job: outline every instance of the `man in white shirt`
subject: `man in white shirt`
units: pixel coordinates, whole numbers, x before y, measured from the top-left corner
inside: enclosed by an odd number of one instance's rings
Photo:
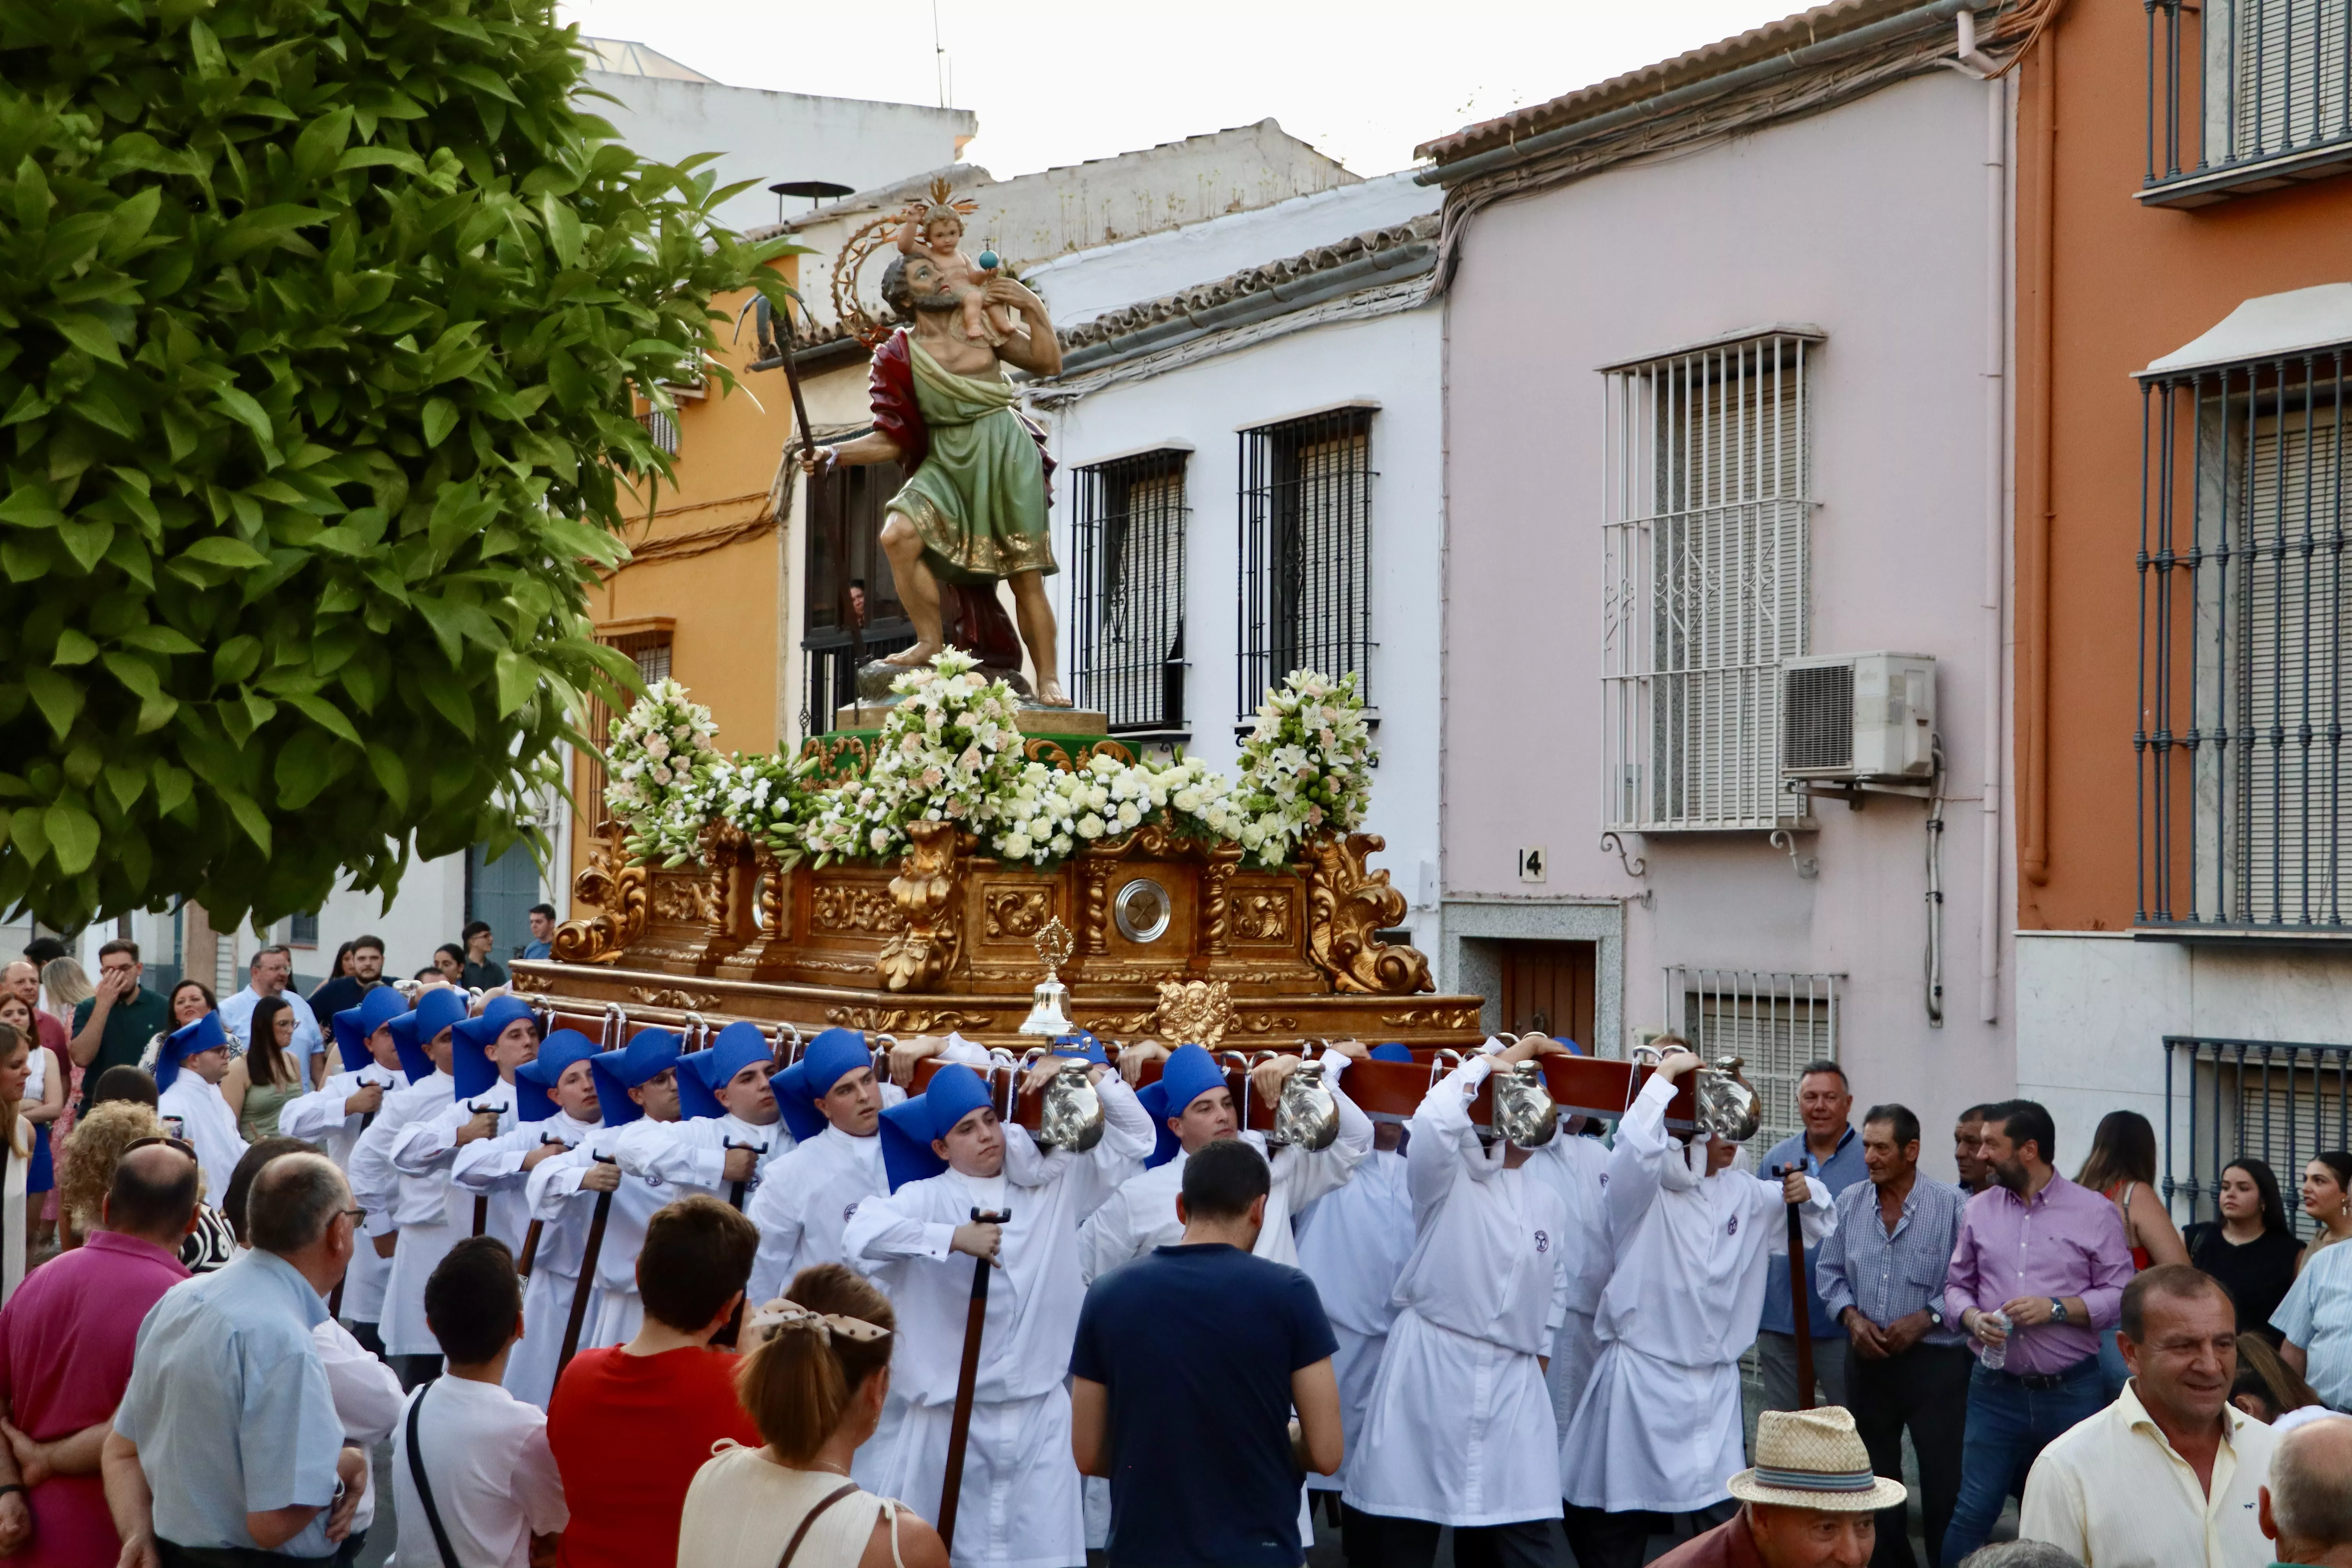
[[[1264,1133],[1244,1128],[1223,1068],[1199,1045],[1186,1045],[1167,1055],[1160,1078],[1137,1093],[1154,1124],[1156,1144],[1143,1172],[1125,1183],[1088,1220],[1082,1237],[1086,1279],[1089,1281],[1159,1247],[1176,1244],[1185,1228],[1175,1213],[1184,1166],[1190,1155],[1213,1140],[1240,1138],[1268,1160],[1273,1183],[1254,1256],[1293,1268],[1299,1262],[1290,1220],[1307,1204],[1344,1185],[1372,1147],[1372,1124],[1339,1087],[1347,1064],[1368,1054],[1360,1042],[1338,1042],[1319,1061],[1339,1112],[1339,1135],[1318,1152],[1284,1145],[1270,1150]],[[1285,1053],[1262,1062],[1250,1075],[1250,1090],[1271,1103],[1304,1058]],[[1101,1047],[1087,1034],[1077,1053],[1101,1060]]]
[[[1346,1456],[1352,1458],[1361,1443],[1361,1428],[1387,1335],[1396,1314],[1395,1289],[1414,1244],[1413,1211],[1407,1183],[1403,1121],[1373,1118],[1371,1151],[1344,1186],[1299,1209],[1296,1223],[1297,1264],[1315,1283],[1337,1342],[1333,1363],[1341,1405]],[[1339,1494],[1346,1478],[1344,1459],[1341,1471],[1328,1477],[1310,1471],[1306,1479],[1308,1490]],[[1412,1063],[1411,1051],[1398,1043],[1372,1047],[1370,1059]]]
[[[404,1568],[528,1568],[534,1541],[561,1531],[570,1520],[560,1477],[546,1438],[544,1413],[500,1386],[509,1354],[524,1331],[514,1256],[495,1237],[460,1240],[436,1268],[426,1286],[425,1310],[448,1362],[446,1374],[413,1391],[394,1441],[391,1475]]]
[[[746,1299],[763,1301],[781,1297],[802,1268],[847,1260],[842,1240],[851,1213],[861,1200],[887,1190],[878,1134],[881,1111],[906,1100],[904,1089],[877,1079],[867,1038],[860,1031],[835,1027],[816,1035],[800,1058],[772,1079],[781,1119],[793,1136],[795,1146],[773,1164],[745,1211],[761,1229],[761,1241]],[[885,1432],[879,1431],[860,1451],[887,1447]]]
[[[410,1086],[387,1096],[374,1121],[354,1144],[349,1171],[356,1202],[372,1214],[388,1217],[392,1229],[372,1236],[373,1248],[390,1260],[379,1326],[385,1353],[408,1386],[436,1374],[441,1354],[423,1315],[423,1289],[433,1268],[465,1232],[454,1219],[446,1166],[413,1173],[394,1167],[393,1147],[413,1124],[439,1118],[455,1104],[454,1027],[467,1016],[467,999],[452,988],[436,986],[421,994],[414,1009],[393,1020],[390,1028]]]
[[[459,1235],[493,1234],[518,1251],[528,1223],[524,1195],[518,1183],[491,1191],[457,1186],[456,1163],[470,1145],[493,1141],[515,1126],[515,1071],[537,1056],[542,1025],[527,1004],[514,997],[498,997],[488,1002],[478,1016],[460,1020],[452,1026],[452,1105],[410,1122],[394,1140],[389,1153],[394,1168],[406,1177],[443,1176],[451,1186],[446,1221]]]
[[[576,1291],[598,1198],[610,1194],[606,1222],[577,1350],[628,1343],[643,1325],[644,1310],[636,1281],[636,1265],[651,1216],[680,1194],[679,1173],[696,1173],[708,1152],[667,1139],[650,1145],[647,1162],[636,1173],[625,1173],[614,1152],[623,1138],[641,1122],[667,1127],[680,1121],[680,1037],[666,1028],[639,1029],[624,1047],[594,1057],[590,1063],[602,1125],[568,1151],[550,1157],[529,1174],[525,1185],[528,1211],[543,1225],[533,1274],[543,1268],[569,1276]],[[566,1296],[554,1353],[560,1358],[561,1335],[568,1330],[572,1299]]]
[[[793,1147],[793,1138],[780,1121],[770,1079],[774,1072],[774,1047],[756,1025],[739,1021],[721,1031],[710,1047],[678,1058],[677,1081],[683,1119],[671,1122],[640,1120],[623,1133],[613,1148],[623,1173],[637,1176],[655,1175],[678,1186],[719,1196],[741,1213],[771,1165]]]
[[[2018,1535],[2060,1546],[2090,1568],[2239,1568],[2272,1561],[2257,1507],[2277,1435],[2229,1403],[2237,1370],[2235,1307],[2221,1282],[2187,1264],[2155,1267],[2136,1276],[2124,1290],[2117,1342],[2132,1377],[2116,1402],[2045,1446],[2029,1473]]]
[[[222,1000],[217,1012],[224,1026],[246,1048],[251,1048],[251,1020],[257,1005],[266,997],[278,996],[294,1014],[297,1021],[290,1047],[299,1065],[305,1089],[317,1085],[323,1074],[324,1037],[313,1009],[306,999],[289,988],[291,960],[289,949],[275,944],[258,949],[251,960],[248,986]]]
[[[997,1267],[984,1321],[952,1557],[962,1568],[1073,1568],[1085,1561],[1085,1531],[1065,1378],[1085,1289],[1079,1265],[1078,1227],[1153,1147],[1150,1121],[1129,1086],[1099,1066],[1092,1073],[1106,1122],[1092,1151],[1042,1150],[1021,1126],[1001,1124],[982,1078],[958,1062],[940,1068],[924,1092],[883,1113],[880,1136],[891,1192],[860,1203],[843,1239],[851,1260],[889,1293],[900,1325],[894,1378],[909,1405],[881,1490],[924,1512],[938,1509],[975,1267]],[[1003,1225],[971,1220],[974,1211],[1011,1214]]]
[[[1405,1162],[1416,1239],[1394,1293],[1399,1307],[1372,1385],[1359,1452],[1348,1461],[1342,1497],[1357,1536],[1386,1565],[1433,1562],[1440,1526],[1455,1527],[1457,1554],[1473,1542],[1485,1560],[1536,1568],[1552,1560],[1550,1521],[1559,1518],[1555,1426],[1542,1365],[1565,1311],[1567,1215],[1558,1193],[1527,1173],[1529,1151],[1500,1139],[1489,1147],[1470,1118],[1470,1102],[1490,1074],[1559,1047],[1538,1035],[1504,1047],[1496,1042],[1434,1084],[1412,1117]]]
[[[1685,1047],[1667,1054],[1620,1121],[1607,1170],[1607,1219],[1615,1264],[1595,1317],[1601,1352],[1558,1454],[1568,1539],[1581,1568],[1640,1568],[1654,1514],[1691,1513],[1721,1521],[1730,1500],[1724,1479],[1745,1463],[1738,1359],[1755,1339],[1771,1253],[1786,1250],[1786,1205],[1801,1204],[1802,1234],[1810,1245],[1831,1233],[1835,1215],[1827,1186],[1801,1172],[1772,1181],[1731,1169],[1741,1151],[1701,1135],[1681,1144],[1664,1127],[1665,1111],[1678,1080],[1703,1064]]]
[[[182,1135],[194,1149],[209,1193],[223,1194],[247,1145],[217,1085],[226,1075],[232,1056],[232,1042],[222,1026],[218,1013],[210,1013],[170,1033],[160,1050],[153,1073],[160,1091],[156,1109],[160,1117],[177,1122]]]
[[[514,1068],[515,1123],[505,1131],[460,1150],[452,1167],[452,1185],[459,1193],[501,1199],[530,1211],[525,1189],[530,1173],[548,1160],[576,1147],[601,1128],[600,1098],[592,1066],[596,1045],[576,1030],[551,1031],[534,1059]],[[534,1248],[527,1219],[524,1246],[530,1256],[530,1279],[522,1298],[526,1335],[508,1357],[503,1386],[516,1397],[544,1411],[553,1390],[562,1337],[578,1288],[585,1236],[561,1226],[552,1248],[543,1222]]]
[[[331,1075],[320,1088],[288,1102],[280,1110],[279,1132],[316,1145],[350,1175],[352,1155],[361,1135],[372,1125],[388,1095],[408,1086],[391,1025],[408,1009],[399,992],[389,986],[368,993],[358,1006],[331,1015],[331,1023],[345,1070]],[[362,1223],[362,1237],[336,1301],[341,1316],[352,1322],[361,1343],[380,1352],[377,1329],[391,1260],[378,1254],[373,1238],[393,1233],[390,1214],[370,1212]]]

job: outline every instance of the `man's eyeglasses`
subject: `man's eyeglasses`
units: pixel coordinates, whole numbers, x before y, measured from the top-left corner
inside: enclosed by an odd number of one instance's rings
[[[355,1229],[359,1228],[363,1223],[369,1211],[362,1207],[354,1206],[337,1211],[340,1215],[350,1218]]]
[[[197,1160],[198,1156],[192,1143],[180,1138],[165,1135],[151,1135],[139,1138],[127,1144],[121,1152],[123,1157],[142,1148],[152,1146],[168,1146],[183,1153],[192,1160]]]

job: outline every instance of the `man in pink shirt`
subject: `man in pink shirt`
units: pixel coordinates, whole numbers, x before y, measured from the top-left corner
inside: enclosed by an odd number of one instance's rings
[[[80,1248],[62,1254],[28,1276],[0,1312],[0,1550],[13,1568],[78,1568],[114,1563],[122,1550],[107,1504],[99,1462],[101,1445],[131,1375],[137,1331],[151,1308],[173,1285],[190,1277],[174,1255],[180,1240],[195,1228],[199,1166],[184,1142],[134,1144],[120,1161],[102,1205],[100,1227]]]

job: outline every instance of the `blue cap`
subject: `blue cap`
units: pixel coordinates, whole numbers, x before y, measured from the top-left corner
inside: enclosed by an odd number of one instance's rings
[[[559,1109],[551,1094],[562,1074],[574,1063],[592,1059],[597,1055],[594,1043],[579,1031],[562,1029],[551,1032],[534,1061],[516,1068],[516,1116],[519,1122],[540,1122],[554,1115]]]
[[[452,1076],[457,1079],[456,1097],[462,1101],[488,1091],[499,1079],[499,1068],[488,1058],[488,1050],[510,1024],[525,1020],[538,1026],[538,1016],[529,1005],[518,998],[507,996],[491,999],[478,1017],[463,1018],[455,1026]]]
[[[1108,1058],[1097,1037],[1090,1031],[1080,1029],[1069,1034],[1055,1037],[1049,1049],[1054,1057],[1081,1059],[1098,1065],[1108,1066]]]
[[[408,1010],[408,1005],[396,989],[389,985],[380,985],[367,992],[359,1006],[336,1012],[330,1018],[345,1071],[359,1071],[373,1059],[367,1044],[374,1033]]]
[[[233,1044],[215,1012],[211,1012],[167,1035],[153,1073],[160,1092],[170,1088],[179,1075],[183,1062],[190,1056]]]
[[[705,1069],[713,1053],[709,1047],[683,1055],[677,1058],[677,1078],[682,1118],[690,1121],[720,1118],[727,1110],[711,1091]]]
[[[1151,1116],[1157,1137],[1156,1148],[1145,1163],[1148,1169],[1165,1163],[1181,1151],[1181,1140],[1167,1127],[1167,1120],[1180,1116],[1194,1100],[1215,1089],[1230,1088],[1224,1073],[1206,1049],[1200,1046],[1189,1044],[1179,1047],[1164,1062],[1160,1079],[1138,1090],[1138,1100]]]
[[[977,1072],[960,1063],[950,1063],[937,1069],[924,1091],[882,1111],[879,1131],[886,1170],[891,1190],[946,1172],[948,1164],[934,1152],[930,1145],[974,1110],[992,1104],[987,1087]]]
[[[625,1091],[644,1084],[679,1063],[680,1036],[661,1027],[639,1030],[624,1047],[592,1058],[592,1070],[596,1079],[602,1120],[606,1127],[620,1127],[641,1118],[645,1111]],[[679,1073],[681,1095],[688,1075]]]
[[[436,987],[422,994],[413,1010],[401,1015],[390,1023],[404,1071],[412,1084],[421,1082],[436,1069],[425,1047],[441,1032],[465,1020],[467,1003],[462,994],[446,987]]]
[[[1551,1037],[1556,1042],[1565,1047],[1570,1053],[1580,1056],[1586,1054],[1580,1047],[1572,1039],[1563,1036]]]
[[[806,1141],[821,1135],[828,1123],[815,1105],[847,1074],[872,1064],[872,1051],[863,1032],[843,1027],[824,1029],[811,1041],[800,1059],[776,1076],[773,1081],[780,1113],[796,1141]]]
[[[1388,1043],[1372,1047],[1369,1053],[1370,1059],[1401,1063],[1411,1065],[1413,1059],[1410,1049],[1400,1043]]]

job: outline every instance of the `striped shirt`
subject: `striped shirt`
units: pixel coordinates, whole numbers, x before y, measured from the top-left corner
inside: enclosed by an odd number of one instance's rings
[[[1958,1187],[1916,1174],[1891,1235],[1884,1225],[1877,1186],[1866,1181],[1847,1187],[1836,1196],[1837,1227],[1820,1247],[1815,1282],[1833,1325],[1850,1306],[1883,1327],[1941,1300],[1968,1195]],[[1920,1342],[1943,1345],[1958,1344],[1966,1339],[1954,1322],[1930,1330]]]

